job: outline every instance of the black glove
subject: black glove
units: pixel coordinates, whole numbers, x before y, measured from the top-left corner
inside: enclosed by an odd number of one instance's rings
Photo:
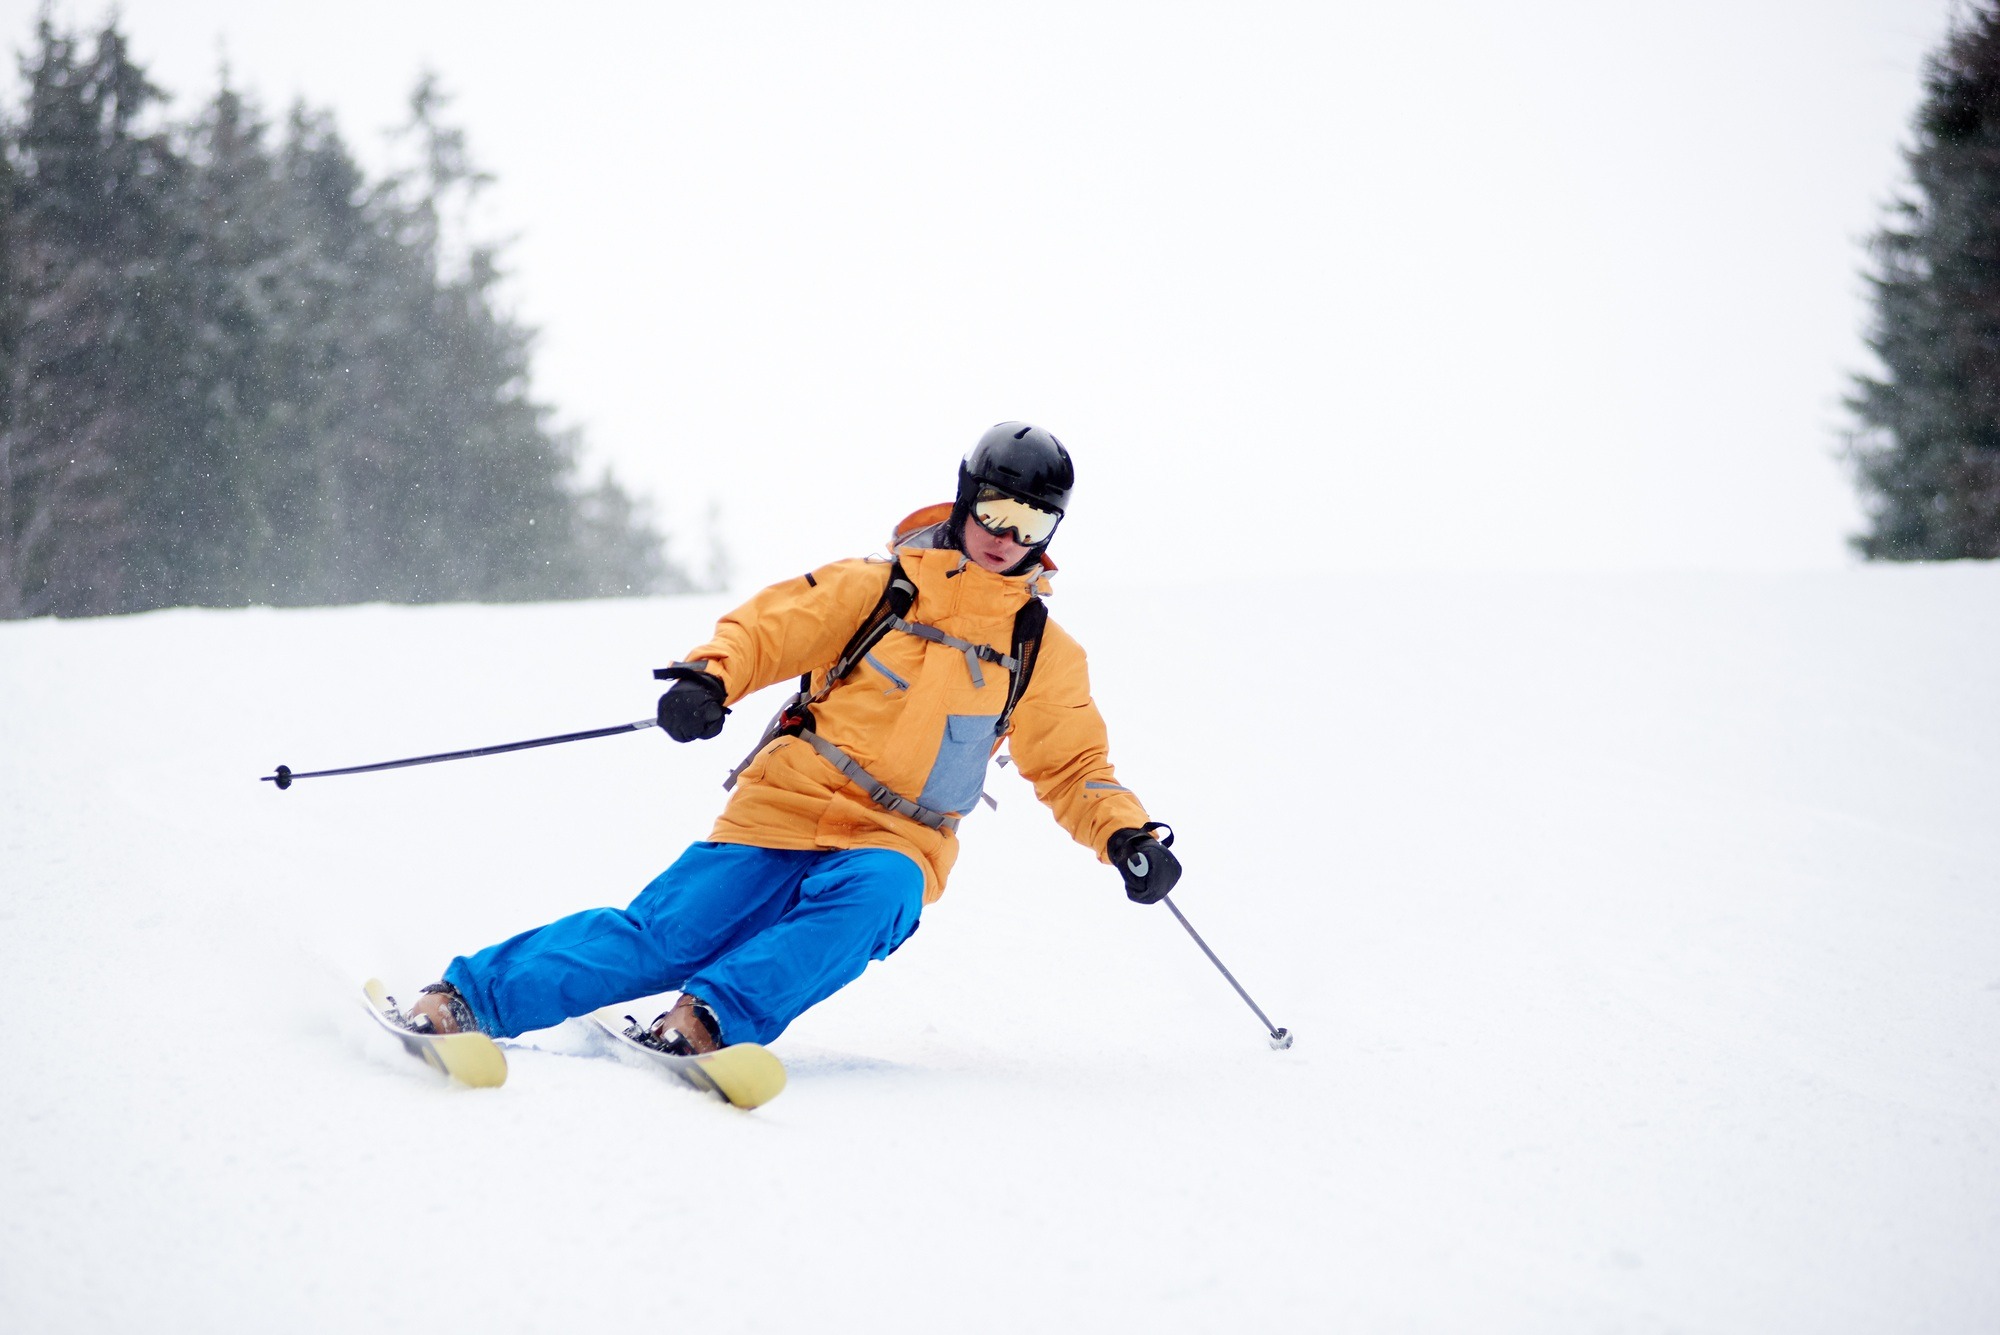
[[[1117,867],[1124,880],[1128,897],[1135,903],[1150,905],[1165,897],[1175,886],[1181,876],[1181,866],[1165,845],[1151,833],[1152,828],[1168,828],[1155,822],[1144,829],[1125,828],[1115,832],[1107,842],[1106,855]],[[1168,843],[1173,839],[1169,829]]]
[[[723,681],[711,674],[698,669],[678,668],[660,670],[674,675],[674,684],[660,698],[658,704],[658,724],[670,737],[679,742],[712,739],[722,731],[723,720],[730,711],[723,704],[727,692]]]

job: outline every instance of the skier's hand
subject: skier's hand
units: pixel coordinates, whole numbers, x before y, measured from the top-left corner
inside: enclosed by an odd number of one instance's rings
[[[696,670],[676,670],[675,682],[658,701],[658,724],[676,742],[711,739],[721,733],[724,718],[731,711],[723,705],[727,690],[720,679],[709,673]]]
[[[1165,845],[1150,832],[1150,828],[1166,828],[1155,825],[1145,829],[1121,828],[1107,841],[1106,854],[1118,869],[1124,880],[1128,897],[1135,903],[1150,905],[1156,903],[1173,889],[1181,875],[1181,866]]]

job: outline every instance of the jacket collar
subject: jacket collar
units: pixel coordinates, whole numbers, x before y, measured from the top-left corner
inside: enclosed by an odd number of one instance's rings
[[[896,529],[891,550],[901,559],[922,589],[935,578],[957,583],[963,579],[962,589],[992,590],[1017,607],[1023,594],[1045,596],[1052,592],[1048,576],[1057,568],[1044,552],[1037,567],[1016,576],[1002,575],[980,566],[947,540],[946,529],[953,506],[948,503],[926,507],[910,514]]]

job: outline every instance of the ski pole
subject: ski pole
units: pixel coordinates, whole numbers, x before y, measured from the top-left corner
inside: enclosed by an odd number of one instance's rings
[[[1168,895],[1161,899],[1204,953],[1253,1011],[1269,1032],[1270,1046],[1275,1050],[1288,1049],[1294,1040],[1288,1029],[1273,1026],[1270,1020],[1192,926]]]
[[[280,790],[286,789],[297,779],[373,772],[432,763],[477,757],[614,735],[657,726],[656,717],[627,724],[472,749],[320,771],[295,772],[285,765],[278,765],[274,774],[260,777],[260,781],[274,782]]]

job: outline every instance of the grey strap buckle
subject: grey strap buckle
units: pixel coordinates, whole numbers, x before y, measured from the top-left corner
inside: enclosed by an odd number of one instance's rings
[[[898,793],[869,772],[845,752],[809,728],[799,734],[844,777],[856,785],[871,802],[885,810],[933,829],[954,833],[960,822],[960,817],[926,807]]]
[[[965,655],[970,677],[975,688],[983,689],[985,685],[984,675],[979,665],[981,660],[1000,666],[1011,672],[1018,671],[1018,662],[1013,656],[987,645],[976,644],[948,634],[931,625],[912,622],[900,617],[891,617],[890,622],[892,627],[919,638],[961,651]]]

